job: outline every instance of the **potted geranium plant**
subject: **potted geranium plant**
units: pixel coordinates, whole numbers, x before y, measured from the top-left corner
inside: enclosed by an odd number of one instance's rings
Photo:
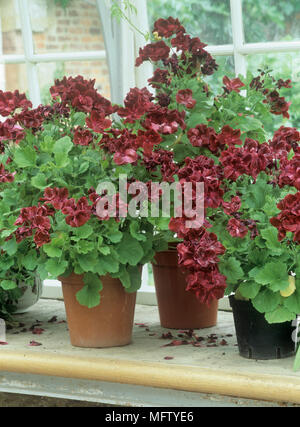
[[[9,221],[2,233],[6,246],[26,246],[31,249],[27,254],[42,280],[50,277],[61,278],[72,345],[98,347],[129,344],[131,338],[135,301],[135,292],[141,284],[141,266],[154,256],[152,226],[145,219],[127,215],[127,207],[130,203],[130,197],[125,203],[120,196],[119,172],[99,143],[106,129],[112,129],[112,122],[107,118],[113,111],[112,105],[94,89],[94,81],[87,81],[80,77],[58,80],[50,90],[54,99],[53,104],[32,109],[28,106],[20,112],[12,109],[10,121],[21,134],[18,138],[9,137],[10,142],[4,143],[2,158],[3,162],[9,158],[4,172],[13,176],[12,188],[19,192],[18,205],[9,215]],[[110,143],[121,144],[118,138]],[[114,134],[118,135],[119,129],[113,129]],[[10,190],[7,182],[7,196]],[[100,186],[98,194],[95,189]]]
[[[278,158],[283,155],[277,146],[287,140],[291,147],[298,145],[298,133],[295,129],[282,127],[274,136],[271,147],[265,142],[271,137],[267,130],[274,114],[288,117],[289,104],[280,94],[281,87],[290,87],[290,81],[275,80],[269,72],[261,71],[256,78],[249,73],[246,79],[238,78],[230,79],[224,75],[222,93],[215,94],[206,81],[206,75],[212,75],[217,66],[214,60],[205,49],[205,45],[197,38],[190,37],[178,20],[171,17],[167,19],[159,19],[154,25],[152,42],[140,50],[136,65],[149,60],[155,65],[155,72],[149,83],[155,91],[154,96],[145,89],[132,89],[125,100],[125,107],[117,110],[125,123],[131,123],[134,129],[145,129],[150,132],[154,150],[137,152],[127,161],[135,165],[135,174],[145,181],[157,180],[166,183],[178,182],[182,185],[190,183],[195,187],[198,182],[204,182],[204,205],[207,222],[196,228],[186,228],[187,211],[180,217],[151,219],[163,245],[153,264],[155,281],[162,326],[194,328],[213,325],[216,321],[217,300],[223,296],[226,287],[230,290],[232,261],[226,262],[231,250],[224,255],[227,248],[221,234],[213,231],[218,229],[227,233],[227,223],[218,224],[220,212],[224,221],[230,209],[225,207],[231,202],[237,209],[240,205],[240,197],[234,193],[232,203],[229,198],[228,188],[234,188],[229,171],[240,168],[240,159],[242,154],[255,170],[255,178],[251,174],[245,180],[244,192],[250,195],[255,187],[248,187],[262,170],[278,168]],[[274,208],[276,212],[276,201],[280,195],[276,188],[269,187],[272,191]],[[256,223],[249,220],[247,229],[253,229],[251,237],[255,239]],[[191,207],[193,212],[197,201],[196,193],[193,194]],[[210,317],[203,323],[209,305]],[[247,241],[242,243],[246,253],[249,247]],[[276,231],[268,221],[268,227],[272,229],[273,238]],[[265,240],[259,236],[263,246],[268,250]],[[239,174],[248,174],[245,166]],[[232,218],[230,226],[234,227],[236,218]],[[141,173],[140,166],[145,168],[146,174]],[[164,317],[167,310],[170,318]],[[163,308],[163,298],[167,301]],[[223,254],[222,263],[218,264]]]

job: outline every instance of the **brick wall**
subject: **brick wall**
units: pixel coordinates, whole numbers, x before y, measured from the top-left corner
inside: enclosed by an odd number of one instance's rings
[[[32,23],[35,53],[43,53],[66,52],[96,50],[105,50],[104,41],[101,29],[101,22],[95,0],[72,0],[66,10],[55,4],[54,0],[31,0],[31,19]],[[86,78],[96,78],[96,88],[106,97],[110,98],[109,74],[106,60],[95,61],[54,63],[43,63],[38,65],[39,80],[43,99],[46,100],[47,89],[53,82],[54,78],[58,77],[81,74]],[[13,24],[3,26],[3,52],[7,54],[22,53],[23,47],[20,26],[17,18]],[[17,65],[5,65],[6,90],[19,89],[23,91],[27,91],[26,65],[21,64]],[[5,14],[8,9],[1,8],[1,18],[5,23]],[[6,2],[8,8],[13,6],[13,2]]]

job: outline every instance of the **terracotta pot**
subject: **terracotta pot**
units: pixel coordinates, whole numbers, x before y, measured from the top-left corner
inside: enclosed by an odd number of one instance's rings
[[[100,304],[98,306],[91,308],[79,304],[76,298],[76,293],[84,286],[83,275],[77,275],[73,273],[70,276],[58,278],[62,283],[62,287],[71,342],[72,346],[95,348],[110,347],[127,345],[131,342],[136,298],[136,293],[127,293],[121,283],[119,279],[112,278],[108,275],[100,278],[103,284],[103,288],[100,294],[101,296]]]
[[[169,250],[163,252],[157,253],[155,257],[156,265],[154,262],[152,265],[160,318],[161,326],[166,328],[177,329],[197,329],[215,326],[217,322],[218,300],[213,301],[209,307],[198,300],[194,294],[186,291],[186,283],[185,279],[187,274],[178,265],[176,250]]]

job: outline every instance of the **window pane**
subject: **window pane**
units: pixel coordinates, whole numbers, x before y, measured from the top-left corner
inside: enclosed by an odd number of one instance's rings
[[[253,73],[257,75],[257,69],[264,69],[267,67],[272,70],[272,74],[277,79],[281,78],[284,80],[291,79],[293,83],[293,89],[281,89],[282,96],[285,96],[287,101],[292,103],[289,109],[290,119],[283,119],[282,116],[273,116],[273,124],[275,129],[283,123],[287,126],[294,126],[300,128],[300,54],[291,53],[289,54],[270,54],[248,55],[248,69]]]
[[[96,3],[96,0],[74,0],[70,1],[65,9],[54,1],[42,0],[32,0],[30,11],[35,53],[68,52],[80,51],[105,50],[103,36],[101,30],[101,22]]]
[[[16,6],[16,2],[12,1],[0,1],[0,14],[2,34],[2,45],[0,48],[4,54],[23,54],[23,43],[18,10],[15,6]]]
[[[51,97],[49,93],[49,88],[53,85],[56,78],[60,79],[64,76],[71,76],[76,77],[77,75],[81,75],[87,79],[96,79],[95,87],[105,98],[110,98],[110,86],[108,69],[105,59],[100,61],[80,61],[68,62],[42,63],[38,64],[38,70],[39,82],[41,90],[42,103],[46,103],[50,101]]]
[[[23,93],[27,93],[26,94],[28,98],[28,88],[26,68],[26,64],[0,64],[0,70],[1,90],[10,91],[18,90]]]
[[[300,40],[300,1],[298,0],[281,1],[275,0],[243,0],[243,14],[245,37],[246,42],[282,41],[285,40]]]
[[[150,29],[152,30],[154,22],[160,18],[167,18],[170,16],[178,18],[185,27],[188,33],[195,37],[198,36],[205,43],[214,45],[232,43],[231,21],[230,12],[230,4],[229,0],[170,0],[166,1],[156,0],[147,0]]]

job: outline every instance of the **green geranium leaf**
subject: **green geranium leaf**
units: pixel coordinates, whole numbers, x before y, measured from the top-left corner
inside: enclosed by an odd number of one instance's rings
[[[262,237],[264,238],[266,242],[266,246],[273,252],[279,255],[282,253],[282,246],[281,244],[278,240],[278,230],[274,227],[269,227],[267,228],[262,230],[261,233]]]
[[[73,148],[73,144],[70,138],[71,137],[66,136],[56,141],[54,145],[53,150],[55,157],[55,161],[58,168],[66,167],[69,163],[69,158],[68,154],[71,150]]]
[[[287,308],[280,306],[278,308],[271,312],[265,313],[265,317],[268,323],[281,323],[290,321],[294,320],[296,316],[295,314],[290,312]]]
[[[79,254],[86,254],[94,250],[94,242],[89,241],[85,240],[80,240],[75,246],[76,249]]]
[[[135,267],[141,260],[143,258],[144,252],[142,247],[137,240],[127,233],[123,237],[122,241],[116,246],[116,251],[119,261],[123,264],[129,264]]]
[[[219,267],[221,273],[226,276],[228,284],[236,284],[244,277],[244,273],[242,267],[241,269],[241,264],[236,258],[232,257],[228,259],[220,262]]]
[[[26,269],[31,271],[35,269],[37,265],[37,253],[35,249],[31,250],[22,258],[22,263],[23,265]]]
[[[14,255],[17,251],[18,249],[18,245],[14,236],[11,239],[5,242],[4,243],[2,247],[3,250],[10,256]]]
[[[40,173],[39,172],[36,176],[32,177],[31,182],[32,186],[42,190],[46,188],[48,186],[46,178],[44,174]]]
[[[298,314],[300,313],[300,292],[298,288],[297,289],[292,295],[288,296],[290,297],[283,298],[283,305],[291,312]]]
[[[80,227],[74,228],[72,230],[76,236],[80,238],[85,239],[89,237],[93,234],[93,228],[87,223]]]
[[[84,284],[85,284],[81,290],[77,292],[76,297],[77,300],[80,304],[89,308],[92,308],[100,304],[100,291],[102,290],[103,286],[101,281],[97,275],[90,273],[86,273],[84,276]]]
[[[68,265],[68,262],[66,261],[62,261],[53,258],[53,259],[48,260],[46,264],[46,269],[51,275],[52,276],[56,278],[64,273]]]
[[[241,284],[238,289],[243,297],[251,299],[255,298],[259,291],[261,287],[261,285],[253,281],[246,281]]]
[[[25,146],[27,147],[20,148],[20,147],[16,149],[14,156],[14,160],[17,165],[18,166],[22,168],[30,167],[34,167],[36,166],[36,162],[37,156],[35,149],[29,146]]]
[[[17,285],[15,281],[9,280],[2,280],[0,283],[1,288],[5,290],[11,290],[17,287]]]
[[[275,310],[280,303],[281,301],[281,297],[279,293],[272,292],[272,291],[268,289],[263,289],[265,290],[260,291],[254,299],[252,299],[252,303],[255,309],[261,313],[270,312]]]
[[[280,290],[284,290],[288,285],[288,275],[287,268],[285,264],[281,262],[270,262],[263,267],[256,269],[256,274],[254,278],[256,282],[264,285],[268,285],[275,292]],[[250,271],[249,275],[253,276]]]

